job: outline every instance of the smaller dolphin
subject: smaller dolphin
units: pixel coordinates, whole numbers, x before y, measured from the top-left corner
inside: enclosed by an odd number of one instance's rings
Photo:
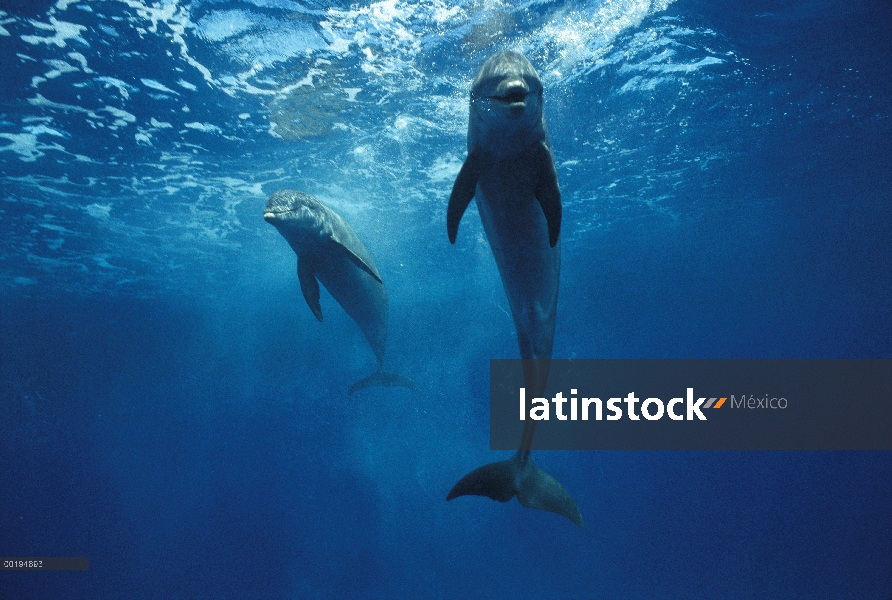
[[[347,393],[373,386],[401,386],[416,390],[414,382],[404,376],[382,370],[386,346],[388,314],[388,298],[382,279],[370,255],[351,227],[337,214],[314,197],[301,191],[283,190],[271,194],[264,212],[264,219],[275,227],[287,241],[297,255],[297,273],[304,298],[317,319],[322,322],[319,281],[360,328],[368,341],[377,360],[377,372],[351,385]]]

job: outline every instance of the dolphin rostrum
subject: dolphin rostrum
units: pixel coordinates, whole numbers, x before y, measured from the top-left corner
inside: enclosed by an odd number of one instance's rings
[[[388,300],[386,290],[380,275],[369,253],[350,226],[337,214],[314,197],[301,191],[283,190],[270,195],[263,217],[279,231],[297,255],[297,273],[304,298],[318,320],[322,322],[319,281],[360,328],[371,346],[377,360],[377,370],[372,375],[357,382],[349,388],[349,393],[371,386],[403,386],[416,390],[415,384],[403,375],[382,371],[387,340]]]
[[[523,55],[513,52],[499,52],[488,59],[476,75],[471,88],[468,136],[468,155],[453,186],[447,210],[447,231],[450,242],[455,243],[459,222],[471,200],[476,199],[484,230],[497,264],[514,320],[521,356],[523,363],[524,382],[528,391],[543,397],[552,353],[560,272],[561,199],[549,136],[542,114],[542,82],[531,64]],[[513,458],[480,467],[462,478],[448,494],[447,500],[464,495],[482,495],[505,503],[515,496],[523,506],[556,512],[582,527],[582,517],[573,499],[559,482],[536,466],[529,456],[536,420],[526,419],[520,448]]]

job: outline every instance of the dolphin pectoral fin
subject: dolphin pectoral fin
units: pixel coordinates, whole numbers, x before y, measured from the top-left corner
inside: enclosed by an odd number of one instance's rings
[[[409,378],[396,373],[392,373],[381,371],[377,371],[371,375],[354,383],[348,390],[348,396],[359,390],[375,386],[394,387],[405,387],[417,392],[417,385]]]
[[[323,322],[323,317],[320,302],[320,291],[319,284],[314,275],[313,262],[308,256],[302,257],[298,256],[297,267],[297,273],[303,295],[309,307],[319,322]]]
[[[515,481],[516,462],[513,458],[508,460],[491,463],[478,468],[466,475],[455,484],[447,496],[447,501],[460,496],[469,495],[485,496],[500,502],[507,502],[516,495]]]
[[[375,266],[370,259],[365,260],[343,243],[338,240],[333,240],[333,242],[341,251],[345,252],[348,258],[358,267],[369,274],[377,281],[383,284],[383,281]]]
[[[583,526],[582,516],[575,502],[571,496],[561,484],[549,474],[539,468],[528,458],[518,485],[517,496],[519,503],[525,507],[549,511],[563,516],[574,522],[579,527]]]
[[[459,223],[464,213],[475,194],[479,172],[477,166],[478,158],[476,154],[470,153],[462,166],[452,188],[447,211],[447,231],[450,242],[454,244],[456,240]]]
[[[561,196],[552,154],[545,144],[541,142],[536,149],[535,159],[537,164],[538,178],[536,184],[535,195],[542,209],[548,225],[550,247],[554,247],[559,237],[560,233],[562,214]]]

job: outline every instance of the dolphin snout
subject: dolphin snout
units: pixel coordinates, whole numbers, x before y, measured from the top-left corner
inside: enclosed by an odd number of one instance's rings
[[[510,104],[521,104],[525,103],[526,98],[529,93],[529,89],[523,80],[515,80],[506,82],[499,86],[497,93],[493,98],[503,103]]]
[[[270,223],[272,223],[275,219],[275,213],[274,213],[270,211],[265,211],[263,216],[266,221]]]

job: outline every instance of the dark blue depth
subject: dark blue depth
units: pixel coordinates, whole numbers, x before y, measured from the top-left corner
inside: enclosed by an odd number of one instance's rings
[[[472,205],[455,248],[446,241],[445,208],[452,179],[428,182],[424,170],[447,153],[464,158],[464,137],[412,121],[442,117],[415,91],[386,103],[388,74],[373,77],[334,120],[346,124],[321,136],[282,141],[268,135],[270,107],[251,97],[227,94],[181,67],[170,39],[103,36],[105,46],[26,44],[28,18],[46,20],[48,7],[19,3],[2,9],[17,19],[1,39],[0,134],[19,134],[40,124],[64,130],[37,139],[64,146],[29,160],[0,141],[0,556],[89,556],[90,571],[0,573],[1,598],[892,598],[892,452],[535,452],[536,462],[570,489],[586,520],[583,530],[557,515],[477,498],[444,499],[451,486],[474,466],[509,456],[488,450],[489,358],[517,358],[516,340],[499,280]],[[717,2],[680,0],[619,33],[603,56],[617,61],[546,80],[545,104],[564,201],[563,264],[554,355],[559,358],[892,358],[892,68],[892,18],[886,2]],[[387,362],[419,383],[419,392],[382,388],[346,396],[346,386],[374,370],[374,360],[358,329],[328,297],[323,298],[324,323],[317,323],[300,296],[291,251],[264,220],[255,185],[266,195],[281,186],[352,197],[342,210],[374,255],[391,297]],[[433,48],[424,56],[435,92],[447,98],[501,44],[529,45],[537,67],[559,54],[534,42],[556,13],[592,7],[575,2],[550,4],[485,22],[503,33],[490,39],[487,29],[413,32]],[[133,88],[129,109],[137,120],[111,135],[105,115],[94,129],[78,111],[29,104],[37,92],[54,102],[100,110],[118,88],[72,86],[64,74],[32,89],[32,78],[45,72],[16,55],[83,52],[96,72],[111,71]],[[72,8],[91,41],[101,25],[129,31],[111,17],[133,14],[123,3],[91,3],[93,12]],[[326,6],[281,1],[254,8],[274,21],[290,14],[319,28]],[[190,51],[217,74],[229,72],[214,43],[186,30]],[[253,4],[195,2],[192,19]],[[148,146],[134,136],[152,118],[173,125],[156,129]],[[666,66],[692,64],[708,56],[721,60],[682,75]],[[201,132],[185,123],[215,124],[221,132],[191,146]],[[336,75],[347,88],[360,71],[358,58]],[[663,71],[646,71],[649,59],[672,47],[673,59],[653,59]],[[139,83],[147,77],[175,91],[168,94]],[[648,46],[647,32],[679,44]],[[356,160],[355,180],[337,169]],[[249,198],[226,212],[221,199]],[[290,76],[285,62],[267,76]],[[378,153],[366,164],[357,148]]]

